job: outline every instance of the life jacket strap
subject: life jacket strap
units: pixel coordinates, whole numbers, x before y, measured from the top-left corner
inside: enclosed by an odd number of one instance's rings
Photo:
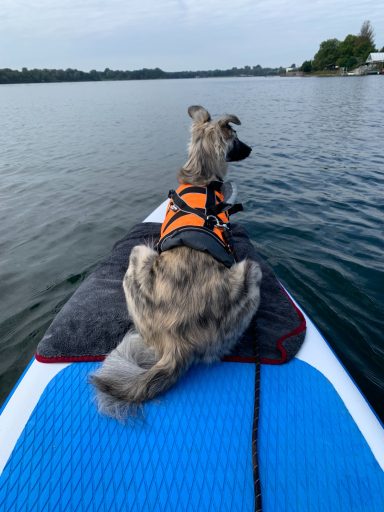
[[[229,268],[236,260],[233,253],[229,215],[243,210],[242,205],[225,202],[222,190],[223,182],[216,181],[204,186],[191,185],[187,184],[181,186],[176,190],[170,190],[168,196],[170,200],[168,206],[165,218],[161,228],[161,234],[160,239],[156,247],[159,253],[180,246],[185,246],[208,253]]]
[[[180,210],[186,213],[188,213],[196,215],[205,221],[206,219],[206,215],[198,210],[189,206],[179,195],[176,191],[171,189],[169,192],[168,196],[177,207]]]
[[[215,181],[207,184],[207,198],[206,211],[207,215],[213,215],[215,216],[221,213],[226,212],[231,215],[243,210],[243,205],[240,203],[233,204],[222,201],[216,204],[216,200],[215,191],[221,192],[221,189],[224,183],[219,181]]]
[[[195,215],[204,220],[204,226],[213,230],[215,227],[227,229],[229,228],[228,224],[222,222],[217,216],[221,213],[226,212],[230,215],[232,215],[244,209],[241,203],[232,204],[223,202],[216,204],[215,190],[217,190],[216,181],[212,187],[210,183],[207,187],[207,193],[206,214],[196,209],[189,206],[174,189],[170,189],[168,196],[179,211]]]
[[[221,202],[208,210],[207,213],[211,215],[217,215],[223,212],[227,212],[229,214],[227,215],[232,215],[236,213],[244,210],[243,205],[240,203],[233,204],[224,202]]]

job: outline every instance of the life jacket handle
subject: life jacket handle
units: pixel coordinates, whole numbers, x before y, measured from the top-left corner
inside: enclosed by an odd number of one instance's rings
[[[224,201],[216,205],[212,206],[206,210],[207,215],[216,216],[221,213],[227,212],[229,216],[244,210],[243,204],[239,203],[232,204],[224,202]],[[189,206],[180,196],[174,189],[170,189],[168,195],[168,196],[178,208],[189,213],[194,214],[205,220],[206,216],[201,212]]]
[[[206,215],[198,210],[191,207],[185,202],[175,190],[171,189],[169,192],[168,196],[177,207],[181,210],[187,213],[193,214],[199,217],[205,221],[206,219]]]

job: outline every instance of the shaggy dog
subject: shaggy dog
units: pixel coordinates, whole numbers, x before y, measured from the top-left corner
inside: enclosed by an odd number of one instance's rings
[[[259,305],[260,295],[261,270],[258,264],[248,259],[235,263],[229,268],[205,252],[182,246],[160,253],[145,245],[133,247],[123,284],[129,314],[133,322],[135,330],[127,334],[119,345],[108,356],[98,371],[92,375],[91,382],[96,386],[99,411],[104,414],[122,419],[145,401],[152,399],[172,386],[191,365],[199,361],[210,363],[229,353],[248,326]],[[251,151],[249,147],[242,143],[229,123],[240,125],[239,119],[233,115],[227,115],[215,121],[211,120],[210,114],[201,106],[192,106],[188,110],[192,123],[188,160],[178,173],[178,182],[198,186],[205,186],[214,181],[223,181],[227,172],[227,162],[245,158]]]

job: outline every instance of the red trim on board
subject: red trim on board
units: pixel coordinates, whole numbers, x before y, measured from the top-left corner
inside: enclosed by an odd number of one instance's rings
[[[277,347],[281,354],[281,359],[260,358],[260,363],[265,364],[276,365],[285,363],[287,360],[287,352],[283,344],[286,339],[301,333],[306,329],[306,321],[301,311],[292,300],[283,287],[281,290],[288,298],[297,313],[300,323],[298,327],[278,339],[277,343]],[[97,362],[105,360],[106,355],[100,355],[66,356],[46,357],[36,353],[34,358],[41,363],[61,363],[84,362]],[[249,363],[256,363],[258,358],[249,356],[248,357],[236,356],[226,356],[222,358],[222,362]]]
[[[35,359],[42,363],[61,363],[84,362],[94,362],[103,361],[106,357],[106,355],[102,355],[96,356],[92,355],[76,356],[66,356],[46,357],[39,354],[35,352]]]
[[[42,363],[60,363],[83,362],[94,362],[103,361],[106,357],[105,355],[97,356],[86,355],[84,356],[66,356],[46,357],[36,353],[34,358],[38,361]],[[258,360],[254,357],[228,356],[222,358],[223,363],[224,362],[253,363],[254,363]]]
[[[300,309],[296,305],[283,287],[281,287],[281,291],[286,295],[294,308],[298,316],[300,323],[298,327],[293,330],[289,333],[284,335],[278,339],[277,344],[277,348],[281,351],[282,358],[277,360],[268,358],[261,358],[260,361],[263,364],[269,364],[273,365],[282,364],[287,361],[287,352],[284,346],[283,347],[283,342],[290,337],[297,335],[305,331],[306,327],[306,321],[304,316]]]

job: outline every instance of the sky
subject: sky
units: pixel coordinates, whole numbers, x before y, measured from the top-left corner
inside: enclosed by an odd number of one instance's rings
[[[294,63],[298,65],[314,56],[321,41],[335,37],[342,40],[348,33],[357,34],[364,20],[370,20],[375,31],[375,41],[378,48],[384,47],[384,0],[116,0],[0,0],[0,68],[75,68],[87,71],[94,69],[134,69],[159,67],[166,71],[221,69],[259,64],[264,67],[289,66]]]

